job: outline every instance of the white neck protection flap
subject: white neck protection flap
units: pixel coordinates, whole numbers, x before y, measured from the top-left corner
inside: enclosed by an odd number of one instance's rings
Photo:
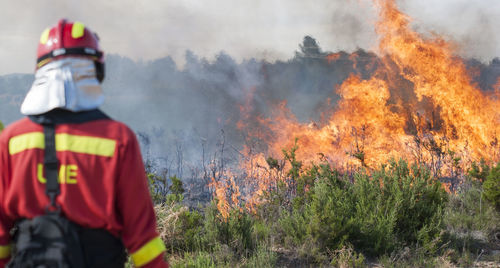
[[[56,108],[60,108],[76,112],[95,109],[104,103],[104,97],[101,86],[96,77],[94,63],[91,59],[75,58],[64,58],[49,63],[36,71],[35,75],[35,79],[21,106],[21,113],[25,115],[35,115],[44,113]]]

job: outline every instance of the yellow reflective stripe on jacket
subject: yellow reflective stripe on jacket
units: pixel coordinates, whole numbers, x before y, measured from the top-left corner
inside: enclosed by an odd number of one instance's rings
[[[0,259],[3,259],[9,257],[11,253],[11,247],[10,245],[4,246],[0,245]]]
[[[64,134],[56,134],[56,151],[67,151],[102,156],[110,157],[114,155],[116,144],[115,140],[103,138],[95,137]],[[9,154],[12,155],[30,149],[44,149],[45,147],[44,136],[42,132],[33,132],[13,137],[9,141]]]
[[[148,263],[154,259],[166,250],[165,246],[163,242],[160,237],[156,237],[148,242],[138,250],[131,254],[132,259],[135,265],[135,266],[140,267]]]
[[[105,156],[110,157],[114,155],[116,145],[116,141],[110,139],[94,137],[85,136],[81,136],[66,134],[56,134],[56,151],[69,151],[78,153],[82,153],[94,155]]]
[[[44,134],[41,132],[31,132],[33,133],[28,133],[17,136],[14,137],[9,140],[9,154],[11,155],[30,149],[43,149],[45,148],[44,139]]]

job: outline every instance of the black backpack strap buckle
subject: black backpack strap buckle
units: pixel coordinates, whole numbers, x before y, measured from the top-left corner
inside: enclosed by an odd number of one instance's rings
[[[58,195],[57,193],[47,193],[48,197],[49,195],[50,202],[51,203],[46,206],[45,207],[45,214],[49,215],[50,214],[60,214],[61,210],[61,209],[60,205],[56,203],[56,199]]]

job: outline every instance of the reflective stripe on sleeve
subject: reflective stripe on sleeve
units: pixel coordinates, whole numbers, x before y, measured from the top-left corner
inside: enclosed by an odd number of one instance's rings
[[[11,253],[11,247],[10,245],[4,246],[0,245],[0,259],[3,259],[9,257]]]
[[[166,250],[165,246],[163,242],[160,237],[156,237],[145,244],[139,249],[133,253],[131,255],[133,261],[135,265],[135,266],[140,267],[148,263],[154,259]]]
[[[108,157],[112,157],[114,155],[116,144],[115,140],[97,137],[83,136],[66,134],[62,133],[63,134],[56,134],[56,151],[67,151]],[[44,136],[42,132],[32,132],[13,137],[9,141],[9,154],[13,155],[29,149],[44,149],[45,147]]]

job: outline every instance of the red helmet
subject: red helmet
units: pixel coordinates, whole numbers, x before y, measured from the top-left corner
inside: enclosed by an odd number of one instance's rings
[[[60,19],[56,26],[44,30],[41,36],[37,51],[37,69],[53,60],[68,56],[87,57],[94,60],[96,67],[96,76],[100,82],[104,77],[104,54],[100,49],[98,36],[87,28],[80,22],[70,22],[64,19]]]

